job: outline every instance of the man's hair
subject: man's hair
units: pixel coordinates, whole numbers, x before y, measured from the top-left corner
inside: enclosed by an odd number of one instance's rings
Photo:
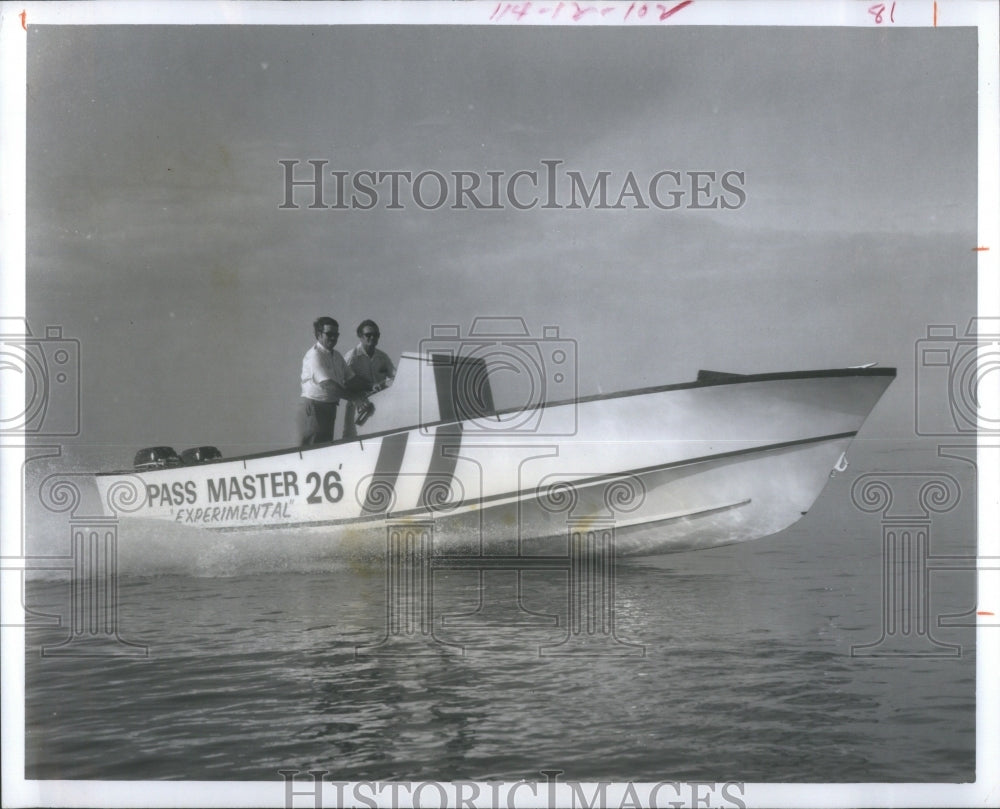
[[[380,337],[380,330],[377,324],[372,319],[364,319],[358,326],[356,332],[357,336],[360,338],[364,329],[370,326]]]
[[[314,336],[318,338],[326,326],[331,326],[339,331],[339,325],[337,321],[331,317],[327,316],[321,316],[314,321],[313,324]]]

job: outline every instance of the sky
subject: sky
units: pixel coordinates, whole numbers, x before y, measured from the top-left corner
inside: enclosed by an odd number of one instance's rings
[[[522,317],[533,336],[552,325],[576,348],[580,395],[688,381],[702,368],[747,373],[832,368],[871,362],[899,368],[899,376],[865,427],[865,436],[913,437],[916,347],[930,325],[954,324],[961,335],[975,310],[977,82],[975,29],[658,27],[600,28],[161,26],[31,26],[28,31],[27,309],[33,332],[55,323],[81,344],[81,433],[71,444],[120,448],[123,464],[139,446],[216,444],[226,455],[292,445],[299,370],[315,317],[327,313],[341,321],[341,352],[355,345],[354,328],[363,317],[378,320],[389,356],[417,349],[435,325],[458,325],[466,334],[476,317]],[[539,171],[549,159],[591,181],[608,171],[616,194],[629,171],[644,185],[656,172],[741,171],[746,202],[733,209],[424,210],[413,204],[367,210],[308,209],[311,196],[298,190],[299,209],[285,209],[283,160],[325,160],[329,171],[496,172]]]

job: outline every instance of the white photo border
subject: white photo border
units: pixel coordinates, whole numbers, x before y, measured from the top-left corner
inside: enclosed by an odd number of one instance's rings
[[[26,219],[26,87],[27,27],[34,25],[326,25],[383,24],[432,25],[527,25],[513,14],[499,14],[508,3],[474,2],[162,2],[51,2],[3,3],[0,12],[0,184],[3,193],[0,223],[1,313],[4,317],[25,317]],[[24,614],[17,592],[5,587],[2,606],[3,806],[286,806],[283,782],[190,782],[28,781],[24,779]],[[977,629],[976,782],[968,784],[782,784],[746,783],[741,797],[747,806],[792,807],[881,806],[995,806],[1000,797],[1000,634],[982,626]],[[894,27],[976,27],[979,39],[978,243],[969,247],[979,252],[978,316],[995,317],[1000,309],[1000,107],[998,100],[998,6],[991,0],[891,0]],[[606,16],[588,15],[576,23],[543,15],[532,16],[530,25],[563,25],[808,26],[871,27],[879,24],[868,0],[778,0],[770,3],[739,0],[699,0],[689,3],[666,3],[665,7],[685,6],[667,23],[648,18],[621,21],[628,2]],[[18,442],[6,441],[0,448],[2,562],[6,572],[23,567],[21,474],[25,452]],[[980,434],[978,455],[979,559],[1000,556],[1000,443]],[[503,805],[549,806],[545,789],[536,795],[511,783],[496,794],[485,786],[476,805],[488,805],[497,796]],[[1000,614],[1000,596],[985,570],[979,569],[979,610]],[[998,412],[1000,380],[995,372],[979,393],[983,409]],[[23,407],[24,389],[9,385],[0,391],[5,407]],[[609,805],[620,805],[629,784],[616,784],[606,792]],[[558,785],[555,805],[568,805],[572,797],[566,784]],[[654,784],[636,784],[631,788],[644,802]],[[327,784],[323,805],[334,805],[335,791]],[[439,794],[429,789],[424,800]],[[584,785],[588,795],[597,785]]]

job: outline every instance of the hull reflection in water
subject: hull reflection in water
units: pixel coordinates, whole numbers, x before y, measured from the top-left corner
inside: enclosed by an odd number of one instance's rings
[[[586,527],[587,521],[613,521],[620,553],[681,551],[749,540],[782,531],[809,510],[875,404],[895,376],[895,369],[859,368],[746,376],[704,373],[694,382],[496,410],[484,361],[423,354],[402,356],[394,385],[371,398],[377,409],[355,437],[320,446],[95,476],[107,515],[162,520],[217,531],[298,529],[294,536],[321,530],[332,542],[384,548],[387,522],[432,521],[436,545],[481,548],[505,541],[523,543],[567,535],[567,526]]]

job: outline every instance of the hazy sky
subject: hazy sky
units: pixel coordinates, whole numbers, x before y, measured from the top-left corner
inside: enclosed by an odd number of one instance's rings
[[[901,371],[863,435],[912,436],[915,344],[932,324],[965,324],[976,309],[976,30],[958,29],[315,27],[33,27],[28,32],[28,314],[35,331],[56,323],[82,344],[82,444],[121,444],[123,463],[139,445],[216,443],[227,454],[290,445],[301,357],[311,343],[312,318],[327,313],[341,320],[341,351],[351,348],[358,320],[376,318],[389,355],[416,348],[436,323],[468,326],[476,316],[522,316],[534,334],[550,324],[577,342],[581,394],[690,380],[699,368],[749,372],[817,369],[877,361]],[[658,171],[744,171],[746,203],[736,210],[386,210],[284,210],[283,160],[329,160],[328,170],[474,172],[540,170],[542,160],[559,160],[591,181],[601,171],[611,172],[615,196],[629,170],[643,183]]]

